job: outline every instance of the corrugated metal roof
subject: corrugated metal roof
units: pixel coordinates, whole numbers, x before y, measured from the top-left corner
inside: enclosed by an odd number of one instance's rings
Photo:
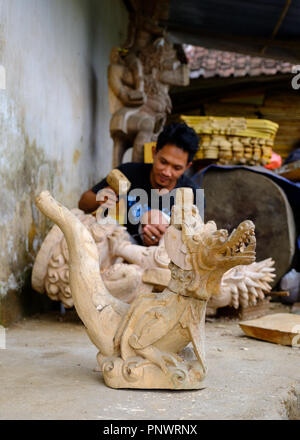
[[[287,60],[296,64],[300,59],[300,0],[293,0],[288,2],[284,0],[211,0],[207,1],[193,0],[170,0],[169,17],[166,22],[170,34],[174,42],[203,46],[209,48],[245,53],[256,56],[265,56],[270,58]]]

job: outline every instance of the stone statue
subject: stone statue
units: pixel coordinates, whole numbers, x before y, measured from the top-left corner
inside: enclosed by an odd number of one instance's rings
[[[110,126],[111,135],[114,142],[113,167],[120,165],[124,154],[128,148],[133,147],[133,161],[140,162],[144,161],[143,151],[144,143],[156,140],[165,123],[167,115],[171,112],[172,104],[168,93],[170,85],[189,85],[189,72],[187,64],[181,64],[173,46],[168,40],[163,29],[161,28],[149,18],[139,17],[141,18],[131,22],[131,37],[127,43],[128,47],[112,49],[108,71],[109,97],[112,116]]]
[[[99,268],[99,256],[96,244],[91,234],[75,215],[53,199],[47,191],[41,193],[36,199],[37,207],[58,225],[64,234],[68,246],[70,263],[69,267],[70,287],[77,312],[86,327],[88,335],[99,351],[97,357],[106,385],[115,388],[146,388],[195,389],[199,388],[207,370],[204,350],[204,329],[206,304],[212,293],[219,293],[221,280],[224,273],[233,267],[242,264],[249,264],[255,261],[255,245],[254,224],[250,221],[243,222],[229,237],[227,230],[217,230],[214,222],[203,223],[196,207],[192,205],[193,193],[189,188],[179,188],[176,194],[176,203],[172,209],[171,224],[165,235],[165,245],[170,258],[171,279],[167,288],[161,293],[141,294],[129,305],[110,295],[102,280]],[[186,359],[179,353],[192,341],[196,359],[191,361]]]

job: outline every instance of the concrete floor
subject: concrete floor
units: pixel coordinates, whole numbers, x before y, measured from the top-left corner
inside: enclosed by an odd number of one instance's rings
[[[7,329],[7,350],[0,350],[0,377],[1,382],[0,405],[0,419],[67,419],[128,420],[149,419],[153,420],[230,419],[284,419],[300,417],[300,349],[281,346],[248,338],[243,333],[236,320],[220,319],[207,323],[206,328],[207,336],[206,351],[209,370],[201,391],[170,391],[114,390],[105,386],[100,373],[96,371],[96,349],[88,339],[83,326],[72,312],[68,312],[65,319],[61,322],[57,313],[53,313],[23,320]],[[274,303],[272,313],[282,311],[283,306]]]

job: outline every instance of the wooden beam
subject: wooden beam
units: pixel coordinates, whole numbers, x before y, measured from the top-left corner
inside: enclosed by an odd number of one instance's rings
[[[262,92],[270,89],[282,87],[286,89],[287,84],[291,81],[291,74],[285,75],[264,76],[254,77],[232,78],[220,78],[208,79],[200,78],[196,80],[192,80],[189,87],[172,88],[170,94],[173,106],[173,112],[178,113],[196,108],[204,103],[212,102],[218,99],[224,98],[240,91],[244,91],[246,86],[248,90],[256,90],[256,92]]]

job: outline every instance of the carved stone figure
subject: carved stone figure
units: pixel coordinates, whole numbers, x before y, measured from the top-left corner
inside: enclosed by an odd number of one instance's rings
[[[165,123],[167,114],[171,112],[171,101],[168,93],[170,85],[189,85],[189,73],[187,64],[180,64],[176,51],[165,35],[164,30],[147,18],[142,17],[131,24],[131,37],[126,48],[113,48],[110,59],[110,64],[108,70],[108,77],[110,104],[112,115],[110,126],[110,131],[114,142],[113,163],[114,168],[119,165],[126,150],[133,146],[133,161],[138,162],[143,161],[143,147],[146,142],[155,141]]]
[[[100,274],[98,250],[92,235],[74,214],[54,200],[48,192],[42,192],[35,201],[39,209],[59,226],[63,232],[69,249],[70,267],[70,286],[76,309],[87,330],[88,335],[99,351],[97,358],[106,384],[114,388],[148,388],[193,389],[199,388],[207,370],[204,351],[204,329],[206,304],[212,293],[219,293],[221,280],[224,273],[236,265],[253,263],[255,259],[255,247],[254,224],[250,221],[243,222],[229,237],[226,230],[217,230],[214,222],[203,223],[195,206],[191,205],[193,195],[190,189],[182,188],[177,190],[176,203],[172,210],[171,225],[165,234],[165,242],[168,253],[174,248],[178,252],[170,254],[171,280],[168,287],[161,293],[142,294],[129,305],[110,295],[104,284]],[[179,353],[192,341],[196,359],[191,361],[184,359]]]

